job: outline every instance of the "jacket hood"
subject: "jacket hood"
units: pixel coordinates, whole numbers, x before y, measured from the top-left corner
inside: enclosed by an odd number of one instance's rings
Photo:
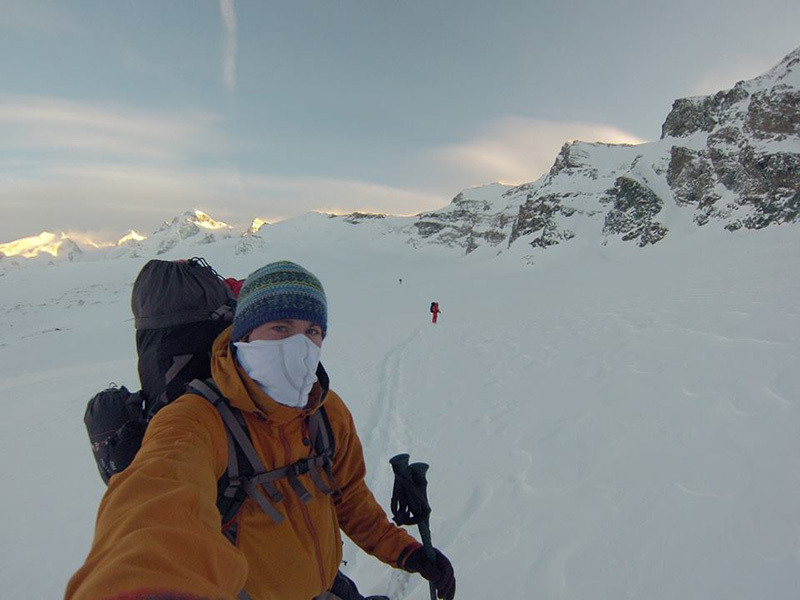
[[[295,419],[303,418],[317,410],[325,401],[329,387],[329,379],[323,367],[319,364],[317,374],[318,381],[313,385],[307,406],[300,410],[280,404],[266,394],[256,382],[252,380],[235,358],[235,348],[232,344],[232,327],[228,327],[216,339],[212,347],[211,371],[214,382],[231,404],[242,411],[256,413],[278,424],[287,423]]]

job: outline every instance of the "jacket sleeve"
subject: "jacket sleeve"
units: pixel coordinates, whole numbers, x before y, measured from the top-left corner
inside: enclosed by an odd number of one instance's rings
[[[337,444],[334,461],[333,474],[342,492],[341,498],[336,502],[336,513],[342,531],[360,547],[380,560],[395,567],[401,567],[408,554],[422,545],[405,531],[391,522],[365,482],[366,470],[361,442],[357,434],[351,413],[343,405],[346,425],[344,434],[337,437]]]
[[[125,471],[112,477],[99,509],[92,548],[84,564],[70,580],[66,592],[66,600],[95,600],[109,598],[191,597],[233,599],[244,585],[247,575],[247,559],[221,535],[220,517],[216,504],[217,480],[227,465],[224,428],[214,408],[204,400],[185,396],[158,412],[148,426],[142,446],[133,462]]]

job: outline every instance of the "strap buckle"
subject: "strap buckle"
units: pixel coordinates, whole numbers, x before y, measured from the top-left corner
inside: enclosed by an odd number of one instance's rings
[[[293,464],[288,467],[290,473],[296,476],[302,475],[309,472],[310,468],[307,460],[303,460],[297,462]]]

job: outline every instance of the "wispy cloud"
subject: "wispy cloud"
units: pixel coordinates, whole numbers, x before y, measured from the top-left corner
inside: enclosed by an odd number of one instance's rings
[[[569,141],[579,140],[593,142],[638,144],[645,141],[616,127],[599,124],[580,122],[562,122],[535,120],[517,117],[509,117],[491,123],[482,132],[463,142],[438,148],[433,151],[433,156],[442,167],[462,177],[465,185],[480,184],[495,181],[516,184],[533,181],[550,169],[563,143]]]
[[[0,147],[26,148],[41,151],[62,152],[66,149],[84,153],[101,155],[106,158],[117,156],[136,156],[161,159],[180,157],[187,149],[196,148],[203,139],[211,135],[211,130],[218,119],[215,115],[199,112],[177,115],[162,115],[100,106],[55,98],[30,96],[0,96]]]
[[[688,94],[695,95],[709,95],[732,88],[737,82],[754,78],[764,73],[774,66],[774,60],[763,58],[759,60],[752,57],[740,57],[730,64],[722,65],[717,65],[698,81],[691,86]]]
[[[236,64],[237,42],[237,27],[234,0],[220,0],[220,11],[225,32],[224,52],[223,61],[223,77],[226,87],[232,90],[236,88]]]
[[[267,215],[272,221],[312,210],[339,214],[357,211],[386,213],[397,215],[414,214],[444,205],[446,201],[443,197],[429,192],[380,184],[375,182],[321,178],[289,178],[254,176],[250,177],[244,176],[243,184],[261,198],[273,198],[272,215]]]
[[[93,238],[98,241],[114,240],[131,228],[149,234],[162,222],[192,208],[203,210],[213,217],[245,229],[255,216],[274,221],[311,211],[344,213],[358,210],[399,214],[411,214],[446,205],[445,198],[417,190],[392,187],[371,182],[305,177],[291,178],[242,173],[234,170],[188,169],[97,163],[80,165],[63,164],[39,171],[28,169],[24,175],[11,180],[0,179],[0,208],[4,217],[0,224],[0,241],[8,241],[43,231],[94,231]],[[108,233],[104,236],[95,233],[102,230]]]

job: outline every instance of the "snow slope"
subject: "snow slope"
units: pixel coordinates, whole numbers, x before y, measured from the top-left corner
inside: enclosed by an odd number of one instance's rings
[[[460,598],[634,599],[787,599],[800,589],[800,252],[797,229],[787,226],[738,233],[697,228],[644,249],[625,245],[558,245],[529,262],[524,244],[498,256],[485,246],[464,257],[437,247],[414,252],[395,236],[347,235],[361,229],[342,223],[340,235],[320,235],[322,218],[312,215],[287,233],[275,228],[248,255],[234,255],[235,238],[207,246],[206,257],[221,274],[243,276],[268,261],[289,257],[319,274],[329,294],[331,328],[322,353],[334,387],[351,407],[365,445],[371,488],[388,509],[392,478],[388,458],[401,451],[430,464],[433,541],[454,561]],[[104,491],[81,423],[86,400],[113,380],[137,389],[134,338],[129,306],[130,286],[145,258],[29,266],[0,274],[0,454],[5,460],[5,492],[0,500],[0,577],[3,598],[57,598],[89,549],[96,507]],[[429,590],[422,580],[401,575],[348,545],[344,570],[358,581],[363,593],[391,593],[393,600],[425,600]],[[429,324],[429,301],[439,300],[443,313],[437,326]]]

